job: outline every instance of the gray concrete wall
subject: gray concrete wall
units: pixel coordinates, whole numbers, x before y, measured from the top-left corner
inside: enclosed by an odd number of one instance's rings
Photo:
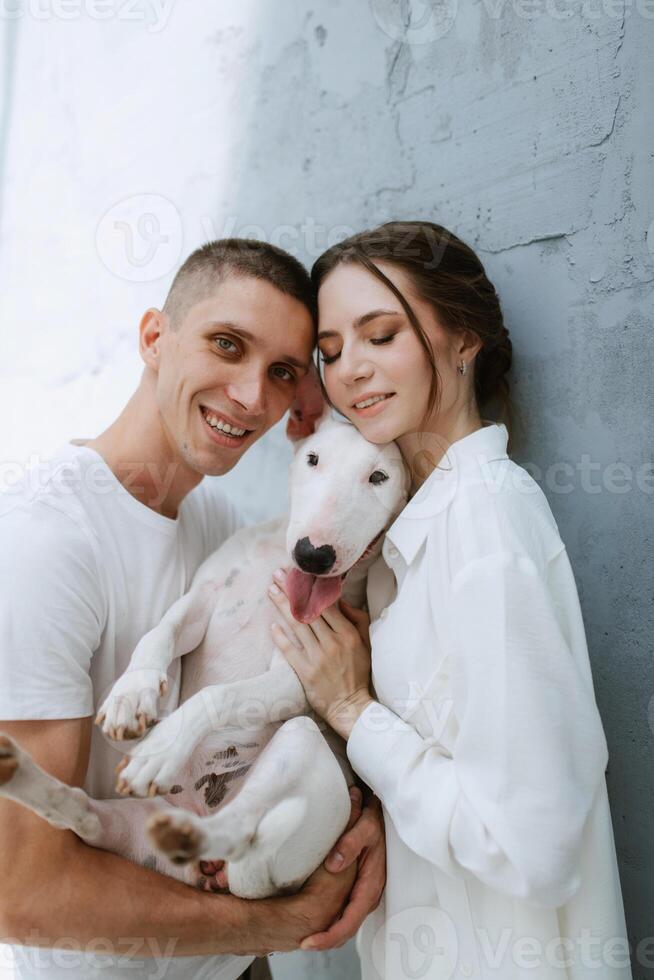
[[[252,223],[309,261],[347,228],[357,229],[396,217],[425,217],[447,225],[477,248],[500,294],[515,347],[513,387],[522,425],[516,434],[516,458],[531,469],[547,493],[578,580],[599,704],[610,748],[608,782],[630,939],[635,944],[654,933],[654,764],[651,696],[654,690],[653,632],[652,491],[654,209],[653,150],[654,5],[461,2],[446,4],[437,17],[434,4],[322,2],[267,11],[245,42],[258,87],[251,104],[247,142],[240,148],[240,180],[224,203],[240,228]],[[654,976],[641,946],[634,977]]]
[[[161,303],[177,263],[203,240],[226,234],[255,234],[279,242],[310,263],[329,243],[347,233],[393,217],[424,217],[443,223],[476,246],[500,292],[515,347],[513,388],[522,423],[516,439],[516,458],[532,469],[549,498],[578,579],[597,691],[610,749],[608,781],[630,936],[633,944],[654,933],[654,819],[652,601],[652,454],[652,282],[654,275],[653,107],[654,5],[651,0],[457,0],[320,0],[316,2],[247,0],[109,3],[109,18],[96,17],[90,0],[73,7],[24,1],[17,17],[0,20],[2,103],[0,266],[0,456],[10,467],[66,439],[95,433],[113,417],[139,377],[135,329],[143,308]],[[281,510],[284,504],[288,450],[277,429],[226,480],[253,519]],[[354,979],[358,973],[352,947],[324,956],[273,957],[275,977]],[[634,966],[637,980],[654,974],[643,962]]]

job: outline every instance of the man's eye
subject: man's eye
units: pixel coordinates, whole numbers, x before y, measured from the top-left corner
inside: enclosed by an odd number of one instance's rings
[[[309,466],[317,466],[319,459],[318,455],[310,451],[307,455],[307,462]]]
[[[228,338],[224,337],[217,337],[216,340],[217,346],[223,351],[231,353],[237,351],[237,348],[233,341]]]
[[[290,381],[295,380],[295,375],[288,369],[282,366],[275,366],[272,370],[274,375],[282,380],[286,381]]]
[[[380,470],[375,470],[369,478],[369,482],[374,485],[378,485],[388,480],[389,478],[387,474]]]

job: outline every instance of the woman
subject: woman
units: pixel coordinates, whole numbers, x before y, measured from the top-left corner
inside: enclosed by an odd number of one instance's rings
[[[334,407],[375,444],[396,440],[412,476],[412,499],[388,531],[381,556],[369,575],[370,649],[367,616],[340,604],[307,626],[292,620],[280,569],[270,596],[293,629],[295,646],[274,626],[274,638],[302,680],[313,707],[345,739],[352,768],[383,802],[387,840],[387,886],[380,905],[364,924],[357,939],[364,979],[403,980],[410,977],[587,978],[631,978],[621,895],[604,773],[609,753],[595,700],[583,625],[573,573],[546,498],[531,476],[507,456],[510,403],[506,376],[511,363],[511,345],[495,291],[474,251],[449,232],[431,223],[396,222],[356,236],[330,249],[317,261],[312,273],[319,300],[319,347],[326,391]],[[500,408],[505,423],[486,420],[492,408]]]

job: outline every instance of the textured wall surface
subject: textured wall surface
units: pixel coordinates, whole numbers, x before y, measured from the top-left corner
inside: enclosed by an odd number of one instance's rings
[[[320,0],[316,3],[188,0],[178,4],[108,0],[101,20],[91,0],[64,5],[24,3],[2,20],[0,295],[0,479],[7,479],[31,453],[47,453],[67,437],[90,435],[110,420],[139,378],[135,326],[147,305],[160,305],[177,263],[203,240],[227,234],[258,235],[283,245],[308,262],[344,233],[394,217],[424,216],[450,227],[477,248],[500,292],[515,348],[513,388],[520,417],[515,456],[536,475],[548,496],[578,579],[596,687],[610,749],[608,784],[632,946],[653,934],[654,882],[654,661],[652,657],[652,282],[654,275],[653,99],[654,5],[643,0],[447,0],[440,4],[404,0]],[[288,451],[278,430],[253,451],[226,483],[254,518],[283,509]],[[358,968],[351,948],[325,956],[274,956],[275,977],[355,978]],[[653,975],[642,945],[633,965],[636,980]]]

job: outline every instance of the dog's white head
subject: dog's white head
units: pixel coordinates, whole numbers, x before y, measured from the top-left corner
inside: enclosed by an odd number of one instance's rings
[[[290,518],[287,533],[287,549],[293,565],[286,581],[293,614],[298,621],[310,622],[339,598],[344,577],[355,566],[360,566],[380,548],[382,535],[407,502],[409,484],[408,473],[396,443],[376,445],[365,440],[354,426],[331,418],[328,405],[324,402],[317,378],[313,372],[299,387],[287,429],[296,446],[290,481]]]

